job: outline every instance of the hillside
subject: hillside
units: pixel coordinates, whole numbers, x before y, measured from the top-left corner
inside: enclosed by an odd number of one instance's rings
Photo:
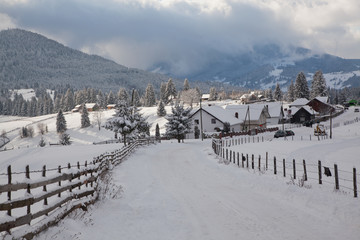
[[[18,29],[0,31],[0,82],[3,86],[11,88],[17,86],[32,86],[35,84],[42,84],[49,88],[58,85],[64,85],[68,84],[77,88],[93,87],[107,91],[114,88],[118,90],[120,86],[129,89],[136,88],[143,91],[146,87],[147,83],[152,83],[155,89],[159,89],[161,82],[166,82],[170,78],[164,75],[148,72],[138,69],[129,68],[95,55],[89,55],[65,46],[55,41],[49,39],[39,34]],[[183,80],[175,80],[176,86],[182,86]]]
[[[302,71],[306,74],[308,82],[312,80],[312,75],[318,70],[322,70],[327,81],[327,86],[338,89],[346,87],[360,87],[360,59],[345,59],[335,56],[327,54],[318,54],[308,49],[296,47],[291,47],[285,50],[274,44],[269,44],[262,46],[255,46],[250,50],[246,52],[235,52],[231,54],[213,53],[204,66],[189,74],[188,77],[195,80],[214,80],[252,89],[265,89],[274,87],[278,81],[280,85],[285,91],[292,80],[295,81],[297,74]],[[162,73],[172,75],[171,70],[174,67],[167,63],[157,63],[151,69],[157,69]],[[175,77],[184,77],[180,75],[173,75]]]

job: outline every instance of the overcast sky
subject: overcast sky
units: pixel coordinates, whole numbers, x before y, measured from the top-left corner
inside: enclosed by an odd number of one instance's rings
[[[235,54],[250,48],[253,44],[275,43],[285,46],[291,45],[305,47],[317,51],[329,53],[345,58],[360,58],[360,0],[354,0],[167,0],[0,0],[0,29],[19,28],[34,31],[76,49],[108,58],[126,66],[146,69],[158,62],[169,62],[177,65],[180,72],[190,71],[203,63],[205,59],[217,53]]]

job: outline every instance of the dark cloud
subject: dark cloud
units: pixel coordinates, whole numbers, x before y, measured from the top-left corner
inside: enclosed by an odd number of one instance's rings
[[[219,54],[226,54],[235,55],[257,44],[276,43],[283,46],[292,45],[298,45],[307,47],[327,45],[334,46],[328,39],[333,34],[342,34],[349,32],[344,26],[331,24],[320,25],[314,28],[306,25],[311,23],[298,21],[299,15],[291,16],[300,12],[311,13],[313,6],[299,6],[291,4],[288,12],[283,6],[272,8],[272,4],[287,3],[291,1],[273,0],[268,5],[264,5],[263,1],[255,0],[252,3],[248,1],[240,1],[220,0],[208,5],[194,1],[184,1],[172,0],[167,3],[153,0],[144,1],[108,0],[97,1],[93,0],[32,0],[31,2],[8,5],[7,1],[0,4],[0,13],[5,14],[15,21],[17,27],[32,30],[46,35],[74,48],[111,58],[121,64],[133,67],[148,68],[154,64],[163,62],[172,66],[175,73],[183,74],[187,72],[193,72],[207,64],[207,59],[215,57]],[[336,47],[338,52],[338,42],[343,39],[339,38]],[[303,18],[309,17],[304,13]]]

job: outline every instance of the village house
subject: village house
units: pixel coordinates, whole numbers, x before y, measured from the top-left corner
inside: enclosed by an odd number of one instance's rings
[[[97,111],[101,108],[97,105],[99,104],[93,103],[86,103],[85,105],[87,109],[88,112]],[[82,104],[78,104],[80,105],[76,105],[74,108],[73,110],[72,108],[72,112],[81,112],[82,110]]]
[[[243,94],[240,98],[240,100],[242,104],[248,104],[253,103],[259,101],[259,99],[257,95],[253,92],[245,94]]]
[[[329,113],[334,111],[335,109],[335,107],[329,104],[329,98],[327,97],[316,97],[308,102],[307,105],[311,107],[314,111],[318,112],[320,116],[329,114]]]
[[[305,106],[297,107],[293,107],[292,110],[291,123],[303,123],[307,121],[309,121],[315,118],[315,113],[317,112],[313,110],[310,106],[306,105]]]

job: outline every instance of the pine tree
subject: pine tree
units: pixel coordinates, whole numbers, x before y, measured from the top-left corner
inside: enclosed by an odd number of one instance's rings
[[[70,136],[70,135],[65,132],[62,132],[59,137],[59,143],[62,145],[71,145]]]
[[[82,104],[81,122],[81,128],[85,128],[90,126],[90,123],[89,114],[85,104]]]
[[[294,85],[293,81],[291,81],[290,86],[289,84],[287,95],[287,99],[289,102],[293,102],[295,100]]]
[[[110,90],[109,94],[107,95],[107,99],[106,100],[107,104],[115,104],[115,97],[112,91]]]
[[[166,91],[166,98],[171,100],[176,98],[177,94],[177,92],[174,84],[172,80],[172,78],[170,78],[167,83],[165,93]]]
[[[165,106],[163,102],[162,101],[161,99],[158,105],[157,111],[157,115],[160,117],[162,117],[166,115],[166,113]]]
[[[191,130],[191,126],[192,122],[190,117],[190,113],[191,109],[190,108],[184,109],[183,105],[176,104],[172,109],[172,114],[166,117],[168,121],[165,126],[166,126],[166,136],[170,138],[176,138],[179,142],[185,138],[185,134],[190,132]]]
[[[190,89],[190,87],[189,82],[187,78],[185,78],[184,82],[183,91],[186,91]]]
[[[64,111],[68,111],[72,110],[75,106],[75,100],[73,91],[69,88],[66,93],[65,95],[64,104],[62,107],[64,108]]]
[[[133,122],[137,125],[132,135],[133,138],[141,137],[139,138],[149,137],[150,135],[150,129],[151,125],[147,122],[147,118],[144,118],[137,108],[133,106],[132,111],[132,116]]]
[[[129,102],[129,99],[127,91],[123,88],[120,88],[119,92],[118,93],[118,100],[123,101]]]
[[[138,123],[134,117],[133,114],[133,108],[128,106],[128,104],[124,101],[119,101],[115,108],[116,111],[112,118],[108,119],[105,125],[105,128],[110,130],[118,134],[118,133],[122,135],[124,143],[124,145],[126,145],[128,136],[133,133],[134,129],[135,131],[138,126]]]
[[[134,106],[139,107],[141,105],[140,102],[140,97],[138,91],[135,89],[133,89],[132,94],[132,100],[131,105]]]
[[[299,98],[304,98],[309,99],[309,89],[306,78],[305,74],[302,72],[300,72],[297,76],[295,83],[294,90],[294,95],[296,99]]]
[[[150,107],[156,104],[154,103],[156,102],[154,90],[152,84],[149,83],[147,86],[145,93],[144,100],[144,106],[146,107]]]
[[[161,139],[160,138],[160,129],[158,124],[156,124],[155,135],[157,140]]]
[[[283,100],[282,99],[283,94],[280,88],[279,83],[277,83],[276,86],[275,90],[274,95],[275,100],[279,101]]]
[[[56,129],[57,133],[62,133],[66,131],[67,130],[66,121],[62,111],[62,109],[60,109],[57,115],[56,124]]]
[[[211,87],[210,90],[209,97],[209,101],[215,101],[217,99],[217,95],[216,88],[215,87]]]
[[[39,142],[39,146],[41,147],[43,147],[47,144],[46,143],[43,137],[42,136]]]
[[[166,83],[161,83],[160,90],[160,98],[166,105],[168,102],[168,100],[166,92]]]
[[[325,96],[329,95],[327,93],[326,81],[323,75],[322,71],[318,71],[314,74],[312,82],[311,89],[310,97],[313,98],[320,96]]]

